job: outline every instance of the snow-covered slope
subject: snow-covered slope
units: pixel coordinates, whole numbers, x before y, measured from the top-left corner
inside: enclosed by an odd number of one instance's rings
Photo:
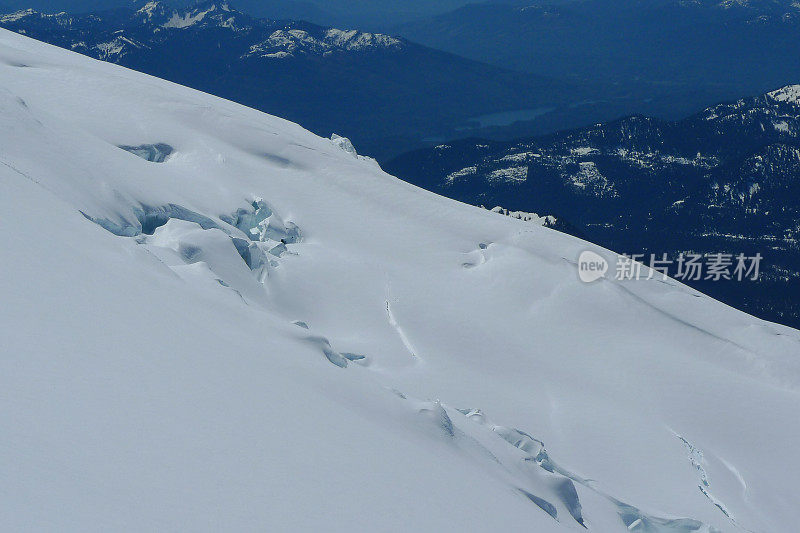
[[[589,245],[549,229],[437,197],[384,174],[373,161],[354,155],[345,141],[318,138],[294,124],[209,96],[2,31],[0,35],[0,251],[0,325],[0,530],[19,530],[580,531],[792,531],[800,516],[796,503],[800,392],[800,334],[753,319],[669,281],[579,283],[575,260]]]

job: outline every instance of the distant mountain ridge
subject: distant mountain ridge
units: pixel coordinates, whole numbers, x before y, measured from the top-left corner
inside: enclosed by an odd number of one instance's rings
[[[637,116],[544,137],[515,142],[459,141],[407,154],[385,165],[386,170],[428,190],[476,205],[501,205],[508,209],[552,214],[573,226],[571,233],[624,253],[669,254],[673,259],[683,252],[763,254],[764,272],[761,284],[697,283],[692,285],[736,307],[774,321],[800,327],[800,149],[800,85],[790,85],[763,95],[712,106],[689,118],[672,122]]]
[[[259,30],[268,34],[266,39],[253,45],[253,49],[271,48],[273,53],[260,55],[252,51],[245,55],[257,55],[263,58],[285,57],[277,52],[285,51],[289,56],[298,51],[308,54],[342,51],[366,51],[373,49],[400,50],[404,45],[400,40],[386,35],[363,32],[356,30],[344,31],[331,28],[326,29],[299,22],[289,24],[254,18],[233,9],[228,2],[202,2],[181,11],[164,1],[149,1],[134,11],[120,9],[97,14],[75,15],[64,12],[50,14],[27,9],[0,16],[0,24],[13,25],[29,34],[27,26],[51,39],[70,39],[76,32],[85,39],[71,42],[70,46],[73,50],[89,55],[102,55],[112,48],[120,58],[132,49],[150,48],[170,37],[164,30],[194,30],[227,29],[235,33],[250,33]]]
[[[324,136],[336,132],[350,137],[361,152],[380,157],[397,154],[419,145],[424,138],[451,135],[460,128],[471,128],[470,118],[512,109],[559,105],[568,93],[572,99],[586,97],[551,79],[509,71],[417,45],[399,37],[363,31],[325,27],[301,21],[280,21],[254,18],[233,8],[228,2],[203,2],[182,10],[162,1],[148,1],[129,8],[80,15],[68,13],[48,14],[29,9],[0,15],[0,26],[99,59],[115,63],[237,101],[296,122]]]
[[[235,7],[241,11],[257,18],[304,20],[323,25],[337,25],[349,27],[363,27],[371,30],[391,22],[408,21],[438,13],[443,13],[470,2],[466,0],[440,0],[433,2],[426,0],[236,0]],[[150,0],[4,0],[5,11],[32,8],[39,11],[55,12],[86,13],[121,8],[139,7]],[[180,11],[204,0],[159,0]]]

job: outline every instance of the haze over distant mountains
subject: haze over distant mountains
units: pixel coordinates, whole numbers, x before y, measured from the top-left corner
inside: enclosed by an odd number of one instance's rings
[[[542,77],[503,69],[421,46],[396,36],[319,26],[304,22],[257,19],[234,9],[226,2],[206,2],[189,9],[176,10],[164,2],[147,2],[137,10],[126,8],[87,15],[41,13],[30,9],[0,16],[1,26],[62,47],[209,92],[295,121],[319,134],[341,133],[351,138],[362,151],[371,155],[396,155],[419,144],[425,137],[454,135],[457,130],[468,132],[481,123],[480,117],[513,109],[550,108],[587,97],[588,92],[566,91],[567,86]]]
[[[447,13],[412,22],[394,25],[391,30],[419,43],[496,65],[558,78],[614,83],[627,88],[635,98],[670,101],[661,108],[644,106],[636,110],[669,118],[678,118],[719,101],[767,91],[786,84],[800,82],[800,3],[795,0],[588,0],[555,6],[546,1],[515,5],[511,2],[497,2],[468,5]],[[682,93],[677,99],[672,93]]]
[[[690,115],[707,106],[800,81],[800,19],[795,0],[632,0],[538,1],[502,0],[468,5],[462,0],[443,2],[362,2],[358,0],[288,2],[241,0],[226,4],[239,20],[252,19],[235,30],[195,24],[169,30],[130,14],[148,3],[143,0],[4,0],[8,12],[27,5],[48,13],[68,9],[69,25],[27,18],[2,25],[46,41],[226,97],[293,120],[321,134],[340,133],[352,138],[361,151],[385,160],[408,150],[456,138],[474,137],[501,140],[529,137],[639,114],[673,120]],[[403,43],[402,49],[362,50],[292,59],[281,64],[248,55],[250,47],[267,40],[267,30],[300,30],[317,38],[330,28],[358,29],[357,35],[381,33]],[[117,39],[113,32],[135,35],[140,47],[116,56],[102,54],[97,47]],[[188,0],[166,0],[158,4],[183,13],[205,11],[204,2],[187,9]],[[87,9],[99,12],[102,23],[74,15]],[[124,5],[114,18],[99,9]],[[293,20],[291,24],[268,23],[258,18]],[[80,49],[83,34],[92,42]]]

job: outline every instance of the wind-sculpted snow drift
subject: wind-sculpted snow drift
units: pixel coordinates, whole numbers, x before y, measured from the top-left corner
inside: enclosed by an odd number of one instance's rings
[[[546,228],[444,199],[389,177],[341,138],[321,139],[288,122],[194,91],[3,32],[0,36],[0,247],[2,251],[0,385],[0,530],[552,531],[637,532],[792,531],[800,516],[795,499],[800,435],[800,333],[753,319],[671,281],[614,282],[613,275],[589,285],[579,282],[575,260],[587,248],[611,261],[614,254]]]

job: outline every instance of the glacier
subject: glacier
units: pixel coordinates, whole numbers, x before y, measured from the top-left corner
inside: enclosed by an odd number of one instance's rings
[[[576,260],[587,249],[613,262],[616,254],[544,227],[445,199],[389,176],[340,138],[319,138],[296,124],[205,94],[0,30],[0,302],[0,529],[7,531],[396,531],[793,532],[800,518],[795,486],[800,475],[800,332],[752,318],[671,280],[579,282]]]

